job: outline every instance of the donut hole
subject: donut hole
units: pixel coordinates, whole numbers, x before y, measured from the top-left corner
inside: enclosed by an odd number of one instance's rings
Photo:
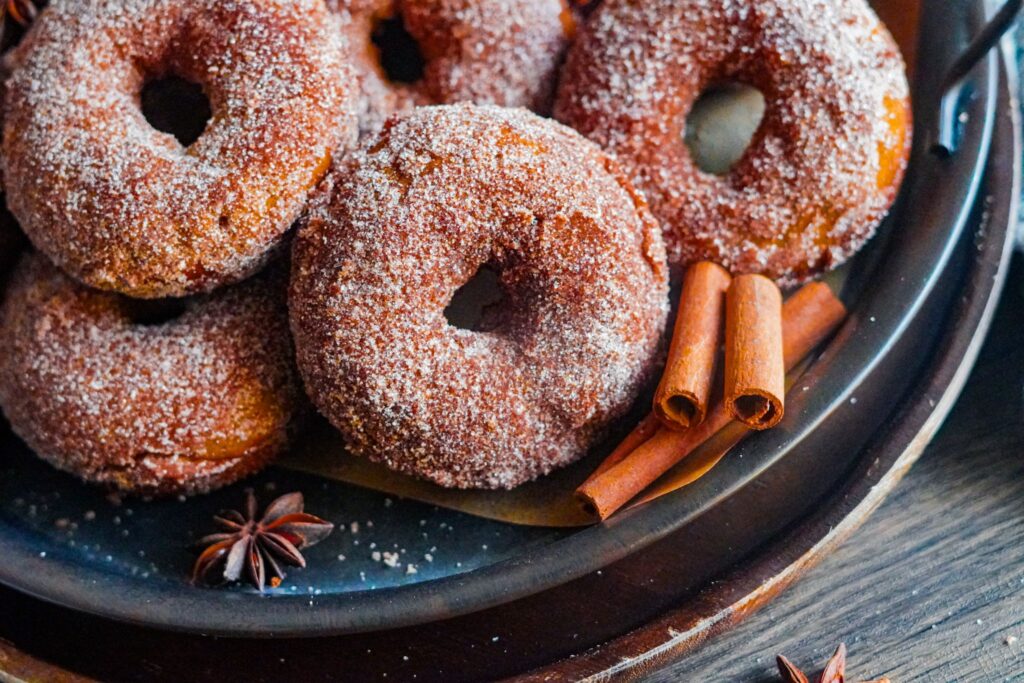
[[[183,147],[187,147],[196,141],[202,134],[212,116],[211,104],[200,85],[174,75],[167,75],[149,81],[144,85],[140,94],[141,110],[148,123],[156,130],[173,135]]]
[[[370,39],[377,49],[379,62],[387,78],[393,83],[411,84],[423,79],[426,61],[418,44],[406,28],[401,16],[383,17],[375,19]]]
[[[725,175],[747,150],[763,118],[765,110],[765,99],[762,92],[750,85],[734,82],[715,84],[704,90],[692,107],[686,121],[684,140],[696,164],[702,171],[715,175]]]
[[[168,324],[180,318],[187,311],[187,299],[173,299],[175,298],[146,300],[140,299],[131,299],[124,297],[122,303],[122,310],[128,321],[133,325],[147,327],[153,327]]]
[[[462,286],[454,294],[443,314],[450,325],[457,328],[472,331],[479,331],[486,327],[486,322],[505,301],[505,294],[501,286],[499,272],[491,265],[484,265]]]

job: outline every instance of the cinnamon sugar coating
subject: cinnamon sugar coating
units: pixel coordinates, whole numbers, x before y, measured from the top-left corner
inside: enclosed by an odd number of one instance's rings
[[[205,492],[256,471],[286,448],[289,422],[302,403],[294,368],[285,307],[283,278],[262,276],[207,296],[187,300],[183,314],[169,321],[150,325],[134,322],[140,302],[88,288],[73,281],[37,252],[25,256],[16,268],[0,312],[0,405],[15,431],[42,459],[85,480],[123,491],[148,495]]]
[[[613,159],[570,129],[522,110],[464,105],[426,107],[390,120],[379,135],[364,141],[328,178],[300,227],[293,252],[290,312],[300,370],[313,403],[340,430],[352,452],[448,487],[511,488],[581,457],[613,419],[624,414],[653,370],[667,311],[667,268],[658,226]],[[487,312],[484,328],[475,332],[450,325],[443,314],[455,292],[485,265],[496,271],[505,300]]]
[[[363,134],[379,130],[384,120],[393,113],[407,111],[415,105],[467,102],[529,108],[542,113],[549,113],[558,69],[575,30],[575,19],[565,0],[328,0],[328,5],[342,18],[360,81],[360,128]],[[391,83],[380,64],[380,51],[370,38],[377,22],[397,16],[417,44],[426,62],[421,80],[411,84]]]
[[[33,243],[72,276],[92,286],[147,299],[196,293],[243,279],[258,270],[298,216],[309,192],[327,171],[334,148],[355,135],[355,90],[337,21],[318,0],[64,0],[45,9],[13,56],[17,66],[8,82],[3,138],[4,172],[9,205]],[[174,137],[151,128],[141,112],[139,95],[146,82],[170,73],[202,85],[214,115],[197,141],[185,148]]]
[[[893,201],[905,171],[910,143],[910,110],[903,61],[891,36],[863,0],[650,0],[643,2],[608,0],[598,7],[569,52],[555,104],[555,116],[614,153],[646,197],[665,230],[670,262],[683,265],[699,260],[714,260],[735,273],[758,272],[791,286],[842,263],[871,236]],[[698,170],[683,141],[686,116],[701,92],[717,83],[737,81],[757,87],[767,100],[764,118],[744,156],[721,178]]]

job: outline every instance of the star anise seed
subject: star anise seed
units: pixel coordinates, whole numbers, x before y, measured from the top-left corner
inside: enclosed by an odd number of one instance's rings
[[[0,47],[5,48],[10,47],[4,39],[7,35],[8,24],[7,19],[9,18],[20,27],[19,34],[25,31],[38,14],[39,10],[34,0],[0,0]]]
[[[805,674],[794,665],[785,657],[781,655],[777,655],[776,662],[780,675],[785,683],[809,683],[808,679]]]
[[[817,683],[845,683],[846,645],[841,642],[826,665],[819,678]],[[807,676],[783,655],[777,655],[776,662],[781,678],[786,683],[809,683]],[[889,679],[884,677],[875,681],[865,681],[862,683],[890,683]]]
[[[277,587],[285,576],[282,564],[305,567],[307,563],[299,550],[318,543],[329,535],[334,528],[333,524],[303,511],[304,503],[302,493],[296,492],[281,496],[269,504],[262,517],[257,519],[257,503],[253,489],[246,489],[245,513],[232,510],[222,512],[213,518],[223,531],[203,537],[198,544],[206,547],[194,564],[192,583],[220,583],[238,581],[244,577],[263,593],[268,580],[273,587]]]
[[[4,0],[3,5],[0,9],[0,16],[9,17],[22,26],[27,26],[34,19],[38,12],[38,10],[33,0]]]
[[[819,679],[819,683],[844,683],[846,659],[846,648],[844,643],[840,643],[836,650],[827,663]]]

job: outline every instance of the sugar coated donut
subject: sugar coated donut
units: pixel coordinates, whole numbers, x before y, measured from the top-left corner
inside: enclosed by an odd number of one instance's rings
[[[314,404],[342,433],[351,451],[448,487],[510,488],[579,458],[613,419],[626,411],[653,370],[667,311],[667,269],[658,226],[613,159],[570,129],[522,110],[463,104],[420,108],[404,117],[391,118],[379,136],[368,138],[329,178],[300,227],[293,252],[290,312],[300,370]],[[495,271],[505,300],[488,311],[484,328],[472,331],[448,324],[444,312],[456,291],[485,266]]]
[[[735,272],[763,272],[787,286],[840,264],[871,236],[895,197],[906,166],[910,140],[910,110],[902,57],[888,32],[863,0],[766,0],[752,3],[727,0],[609,0],[600,5],[569,52],[555,106],[555,116],[613,152],[646,196],[665,230],[670,263],[715,260]],[[742,82],[761,90],[767,103],[764,117],[748,149],[724,176],[713,176],[697,169],[683,141],[686,117],[699,94],[718,83]]]
[[[139,314],[157,305],[90,289],[71,280],[39,254],[28,254],[17,266],[0,312],[0,404],[15,431],[41,458],[86,480],[137,494],[203,493],[258,470],[287,446],[288,426],[301,396],[293,366],[284,297],[284,278],[259,277],[208,296],[187,300],[179,317],[162,323],[139,321]]]
[[[15,53],[16,69],[8,82],[3,147],[9,205],[32,241],[66,271],[86,284],[144,298],[185,295],[239,280],[257,271],[302,210],[309,190],[321,179],[330,164],[332,149],[355,134],[355,78],[345,60],[339,22],[317,0],[65,0],[45,9]],[[146,83],[169,74],[200,84],[209,100],[213,116],[199,139],[187,147],[149,125],[140,110],[140,92]]]
[[[364,133],[378,130],[388,114],[407,110],[416,104],[438,104],[464,102],[530,108],[543,113],[550,110],[557,70],[575,30],[575,19],[565,0],[328,0],[328,4],[343,18],[361,85],[360,128]],[[381,65],[380,49],[372,38],[376,27],[391,19],[399,20],[418,47],[424,61],[422,77],[409,84],[391,82]]]

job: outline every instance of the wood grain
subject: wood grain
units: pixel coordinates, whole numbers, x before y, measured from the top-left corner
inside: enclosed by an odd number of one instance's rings
[[[689,680],[776,682],[774,654],[784,653],[805,670],[819,671],[839,641],[845,641],[850,649],[850,681],[888,676],[895,682],[1024,680],[1024,342],[1023,264],[1017,258],[990,337],[968,385],[940,434],[911,472],[867,523],[843,546],[770,605],[732,631],[707,643],[703,648],[651,677],[654,682]]]
[[[38,681],[45,681],[49,683],[96,683],[92,680],[70,672],[58,670],[46,663],[33,658],[25,654],[9,643],[0,638],[0,683],[34,683]]]

